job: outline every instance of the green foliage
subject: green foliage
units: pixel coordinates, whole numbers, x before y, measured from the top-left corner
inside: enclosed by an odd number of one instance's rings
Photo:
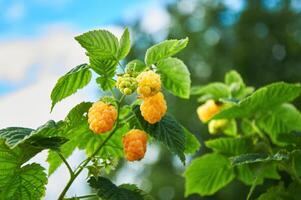
[[[153,46],[148,49],[145,56],[145,63],[149,66],[153,64],[155,64],[162,60],[171,56],[177,53],[187,46],[188,42],[188,38],[184,38],[186,39],[176,40],[167,40]]]
[[[218,153],[221,153],[230,156],[238,155],[246,153],[250,151],[252,146],[252,140],[251,142],[250,138],[216,138],[218,139],[214,139],[206,141],[205,144],[208,148],[210,148],[214,151]]]
[[[167,146],[170,151],[177,154],[183,163],[185,163],[185,157],[184,153],[185,147],[185,134],[183,129],[181,125],[171,116],[167,114],[158,122],[154,124],[150,124],[146,121],[144,119],[141,115],[140,111],[139,106],[135,106],[133,110],[141,126],[147,133]]]
[[[150,200],[153,198],[141,190],[136,187],[138,186],[133,185],[125,184],[118,186],[112,183],[109,179],[102,177],[91,177],[88,181],[89,185],[93,188],[97,190],[97,194],[101,199],[106,200]]]
[[[228,109],[224,110],[215,116],[216,119],[223,118],[230,118],[249,117],[255,113],[261,112],[265,112],[266,110],[274,107],[286,102],[292,101],[299,96],[301,92],[301,88],[300,84],[293,84],[278,82],[279,83],[274,83],[267,86],[261,88],[256,91],[248,97],[242,100],[236,105]]]
[[[185,148],[184,153],[187,154],[193,154],[195,153],[200,149],[201,145],[200,143],[194,134],[189,131],[189,130],[182,126],[183,129],[185,134]]]
[[[73,94],[79,89],[83,88],[85,86],[90,82],[92,75],[91,70],[90,72],[89,67],[87,64],[83,64],[76,67],[60,78],[57,82],[54,88],[51,93],[52,106],[51,109],[52,110],[56,103],[69,96]]]
[[[113,78],[108,78],[104,76],[101,76],[97,78],[96,81],[99,85],[102,90],[105,91],[111,90],[115,86],[116,82]]]
[[[167,58],[158,62],[157,66],[158,72],[161,76],[161,79],[165,88],[175,95],[183,98],[188,99],[190,95],[190,85],[191,83],[190,78],[190,74],[185,64],[180,60],[176,58]]]
[[[41,149],[25,144],[21,144],[11,149],[1,139],[0,144],[0,158],[1,162],[0,167],[0,197],[9,200],[22,200],[41,199],[45,194],[45,186],[47,183],[47,177],[44,172],[44,168],[37,164],[28,164],[24,165],[29,159],[41,151]]]
[[[130,42],[130,34],[128,28],[126,28],[123,33],[120,39],[119,44],[118,59],[120,60],[125,58],[128,54],[130,50],[131,45]]]
[[[197,193],[201,195],[211,195],[226,185],[233,180],[235,176],[233,168],[232,168],[229,160],[225,157],[221,155],[217,154],[207,154],[192,161],[192,162],[187,168],[185,172],[186,183],[185,186],[185,195],[187,196],[191,194]]]
[[[146,69],[146,66],[143,61],[136,59],[134,60],[133,60],[128,63],[127,64],[125,69],[127,74],[128,73],[131,74],[136,73],[136,74],[141,72]]]
[[[191,91],[191,95],[206,95],[206,98],[208,99],[203,99],[203,101],[210,99],[218,100],[222,98],[229,98],[231,95],[228,86],[223,83],[215,82],[216,83],[211,83],[205,86],[196,86],[192,87]]]

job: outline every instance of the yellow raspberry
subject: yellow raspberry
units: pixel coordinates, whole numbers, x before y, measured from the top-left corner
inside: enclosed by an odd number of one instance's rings
[[[156,94],[160,91],[161,87],[161,84],[160,75],[159,75],[154,72],[150,70],[141,73],[137,76],[137,80],[138,84],[137,93],[143,98],[152,96]]]
[[[123,138],[123,143],[125,156],[128,161],[132,161],[141,160],[144,156],[146,151],[147,145],[147,135],[144,131],[137,129],[131,129]]]
[[[211,134],[216,134],[223,131],[224,127],[225,129],[229,123],[229,120],[225,119],[220,119],[218,120],[212,120],[210,121],[208,127],[210,135]]]
[[[197,113],[199,117],[200,120],[204,123],[206,123],[208,121],[216,114],[220,111],[220,107],[222,106],[216,104],[214,100],[208,100],[202,105],[197,108]]]
[[[164,95],[160,92],[159,92],[155,95],[144,99],[144,100],[140,106],[141,114],[145,120],[151,124],[153,124],[161,120],[161,118],[165,115],[167,108],[166,102],[164,98]]]
[[[117,118],[117,112],[115,107],[111,105],[105,103],[101,101],[98,101],[93,104],[89,110],[88,115],[88,119],[89,127],[93,132],[98,134],[106,132],[111,130]]]

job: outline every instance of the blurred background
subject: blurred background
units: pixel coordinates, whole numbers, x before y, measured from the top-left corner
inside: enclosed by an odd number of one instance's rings
[[[80,1],[70,0],[0,0],[0,127],[15,126],[36,127],[51,119],[58,120],[64,118],[69,109],[84,100],[96,100],[101,94],[94,83],[61,103],[50,114],[50,92],[59,77],[78,64],[87,62],[84,52],[72,37],[92,29],[107,28],[118,36],[126,25],[130,28],[133,46],[128,59],[137,58],[143,59],[147,47],[167,38],[183,38],[188,36],[190,40],[188,47],[177,56],[185,61],[190,70],[193,85],[205,84],[211,81],[222,81],[224,73],[231,69],[235,69],[241,73],[247,84],[258,87],[274,81],[300,82],[301,78],[301,0],[153,0],[113,0],[109,1],[101,0]],[[178,159],[172,156],[164,148],[154,143],[143,161],[135,164],[120,163],[118,173],[113,175],[116,184],[128,182],[136,183],[149,192],[157,199],[166,200],[184,200],[184,189],[183,168]],[[197,105],[196,99],[184,100],[167,95],[169,111],[203,142],[209,137],[205,126],[200,123],[195,113]],[[194,195],[187,198],[192,200],[205,199],[244,199],[249,189],[238,181],[234,181],[212,197],[201,197]],[[55,199],[68,179],[67,170],[61,166],[58,171],[50,177],[46,196],[47,200]],[[85,183],[85,173],[73,186],[68,194],[86,194],[88,189]],[[74,166],[82,156],[82,152],[76,152],[69,160]],[[264,185],[258,187],[254,196],[265,190],[269,184],[268,180]],[[34,159],[45,166],[45,153]],[[203,147],[198,153],[199,155],[208,150]]]

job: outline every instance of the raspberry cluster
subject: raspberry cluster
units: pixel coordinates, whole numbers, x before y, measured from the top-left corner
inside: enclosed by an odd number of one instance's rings
[[[118,76],[116,86],[123,94],[128,95],[132,94],[137,88],[137,83],[136,78],[130,76],[130,74],[125,74],[121,76]]]
[[[137,76],[138,85],[137,92],[142,98],[144,98],[152,96],[156,94],[160,91],[161,87],[161,84],[160,75],[159,75],[153,71],[149,70],[141,73]]]
[[[147,145],[147,135],[144,131],[137,129],[133,129],[128,132],[127,132],[123,138],[123,143],[125,156],[128,161],[134,161],[141,160],[144,156],[146,151]]]
[[[89,110],[88,115],[88,119],[89,127],[94,133],[99,134],[109,131],[112,129],[117,118],[117,111],[115,107],[109,104],[107,104],[101,101],[98,101],[93,104]]]

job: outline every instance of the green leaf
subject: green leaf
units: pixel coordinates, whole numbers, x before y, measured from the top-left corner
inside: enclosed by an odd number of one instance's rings
[[[207,85],[203,86],[196,86],[192,87],[191,91],[191,95],[198,95],[207,96],[206,100],[209,99],[219,100],[222,98],[229,98],[231,94],[229,89],[228,86],[223,83],[215,82],[216,83],[211,83]]]
[[[186,179],[185,188],[185,196],[192,194],[197,193],[201,195],[211,195],[213,194],[231,182],[235,177],[233,168],[232,168],[229,160],[225,157],[221,155],[212,153],[213,154],[207,154],[192,161],[186,170],[184,175]]]
[[[176,96],[178,96],[182,98],[188,99],[190,95],[190,86],[191,82],[190,78],[190,74],[185,64],[180,60],[176,58],[167,58],[158,62],[157,67],[158,72],[161,76],[161,79],[163,83],[164,87]]]
[[[128,63],[127,64],[125,69],[126,71],[126,73],[137,73],[141,72],[146,69],[146,65],[140,60],[137,59],[133,60]]]
[[[69,126],[75,126],[82,122],[83,121],[87,119],[84,116],[84,114],[88,112],[89,108],[91,107],[93,103],[91,102],[83,102],[77,105],[69,111],[68,115],[66,116],[65,121]]]
[[[34,129],[18,127],[10,127],[5,129],[1,129],[0,132],[0,138],[5,140],[6,144],[11,148],[13,148],[20,144],[25,142],[28,144],[30,144],[43,149],[48,148],[56,148],[65,142],[66,142],[65,138],[61,137],[57,137],[59,130],[60,132],[60,127],[57,123],[52,120],[50,120],[45,124],[41,126],[35,130]]]
[[[265,153],[252,153],[244,154],[237,156],[231,157],[230,159],[233,166],[238,165],[246,164],[251,163],[264,162],[273,161],[277,161],[288,160],[289,158],[289,157],[288,153],[280,151],[273,155],[269,155]]]
[[[290,133],[293,131],[301,131],[301,113],[291,104],[286,104],[288,103],[280,105],[274,108],[268,112],[265,113],[256,121],[259,127],[265,131],[270,136],[274,143],[278,144],[282,142],[280,141],[279,140],[280,134]]]
[[[110,32],[106,30],[93,30],[95,31],[90,31],[76,37],[75,38],[80,44],[82,47],[86,49],[88,53],[87,53],[89,57],[96,57],[101,60],[117,60],[118,55],[119,51],[119,43],[117,38]]]
[[[106,78],[107,79],[112,78],[115,74],[118,63],[118,61],[114,60],[102,60],[98,58],[100,57],[89,57],[91,68],[98,74]]]
[[[7,127],[9,128],[1,129],[0,132],[0,137],[1,139],[5,139],[7,145],[11,148],[13,148],[30,136],[33,130],[34,129],[19,127]]]
[[[116,83],[116,82],[113,78],[109,77],[101,76],[102,77],[98,77],[96,80],[96,81],[100,86],[103,91],[107,91],[113,89]]]
[[[287,190],[284,186],[282,182],[279,185],[270,187],[266,193],[260,195],[258,199],[256,200],[289,200],[287,199],[294,200],[298,200],[296,199],[291,197]]]
[[[189,130],[182,126],[183,129],[185,134],[185,149],[184,153],[187,154],[193,154],[197,152],[201,146],[200,142],[198,140],[194,134],[189,131]]]
[[[90,72],[89,67],[87,64],[83,64],[74,68],[66,74],[59,79],[56,84],[51,93],[52,106],[51,109],[52,110],[56,103],[69,96],[73,94],[85,86],[90,82],[92,75],[91,70]]]
[[[225,76],[225,83],[230,86],[231,84],[236,83],[241,84],[239,85],[245,86],[244,82],[241,76],[237,71],[233,70],[229,71]]]
[[[126,28],[123,33],[120,39],[119,44],[118,59],[120,60],[126,57],[128,54],[130,50],[131,45],[130,42],[130,36],[128,28]]]
[[[177,40],[175,39],[171,40],[167,40],[153,46],[148,49],[145,56],[145,63],[149,66],[156,63],[177,53],[187,46],[188,42],[188,38],[184,38],[186,39]]]
[[[126,184],[118,186],[118,187],[114,184],[108,179],[103,177],[91,177],[88,181],[89,185],[97,191],[97,194],[101,199],[106,200],[150,200],[153,198],[143,192],[135,186]]]
[[[41,199],[45,194],[45,186],[47,183],[47,177],[44,172],[44,168],[37,164],[29,164],[24,166],[22,165],[39,152],[41,150],[28,145],[22,144],[19,145],[13,149],[10,149],[2,140],[0,143],[0,181],[0,195],[1,199],[10,200],[24,200]]]
[[[179,123],[171,116],[167,114],[158,122],[154,124],[150,124],[146,121],[144,119],[141,115],[139,106],[135,106],[133,110],[137,118],[140,123],[142,128],[149,134],[153,137],[161,142],[168,147],[168,149],[172,152],[177,154],[183,163],[185,163],[185,157],[184,153],[185,147],[185,134],[183,129]]]
[[[248,117],[256,113],[261,112],[265,112],[269,109],[279,105],[285,102],[288,102],[293,100],[299,96],[301,92],[301,84],[292,84],[281,82],[277,82],[279,83],[274,83],[259,89],[252,94],[248,97],[244,99],[237,104],[228,109],[223,110],[213,117],[216,119],[227,118],[237,118]]]
[[[252,145],[252,141],[248,138],[217,138],[219,139],[214,139],[206,141],[205,144],[208,148],[210,148],[214,151],[218,153],[221,153],[230,156],[238,155],[246,153],[251,150]]]

